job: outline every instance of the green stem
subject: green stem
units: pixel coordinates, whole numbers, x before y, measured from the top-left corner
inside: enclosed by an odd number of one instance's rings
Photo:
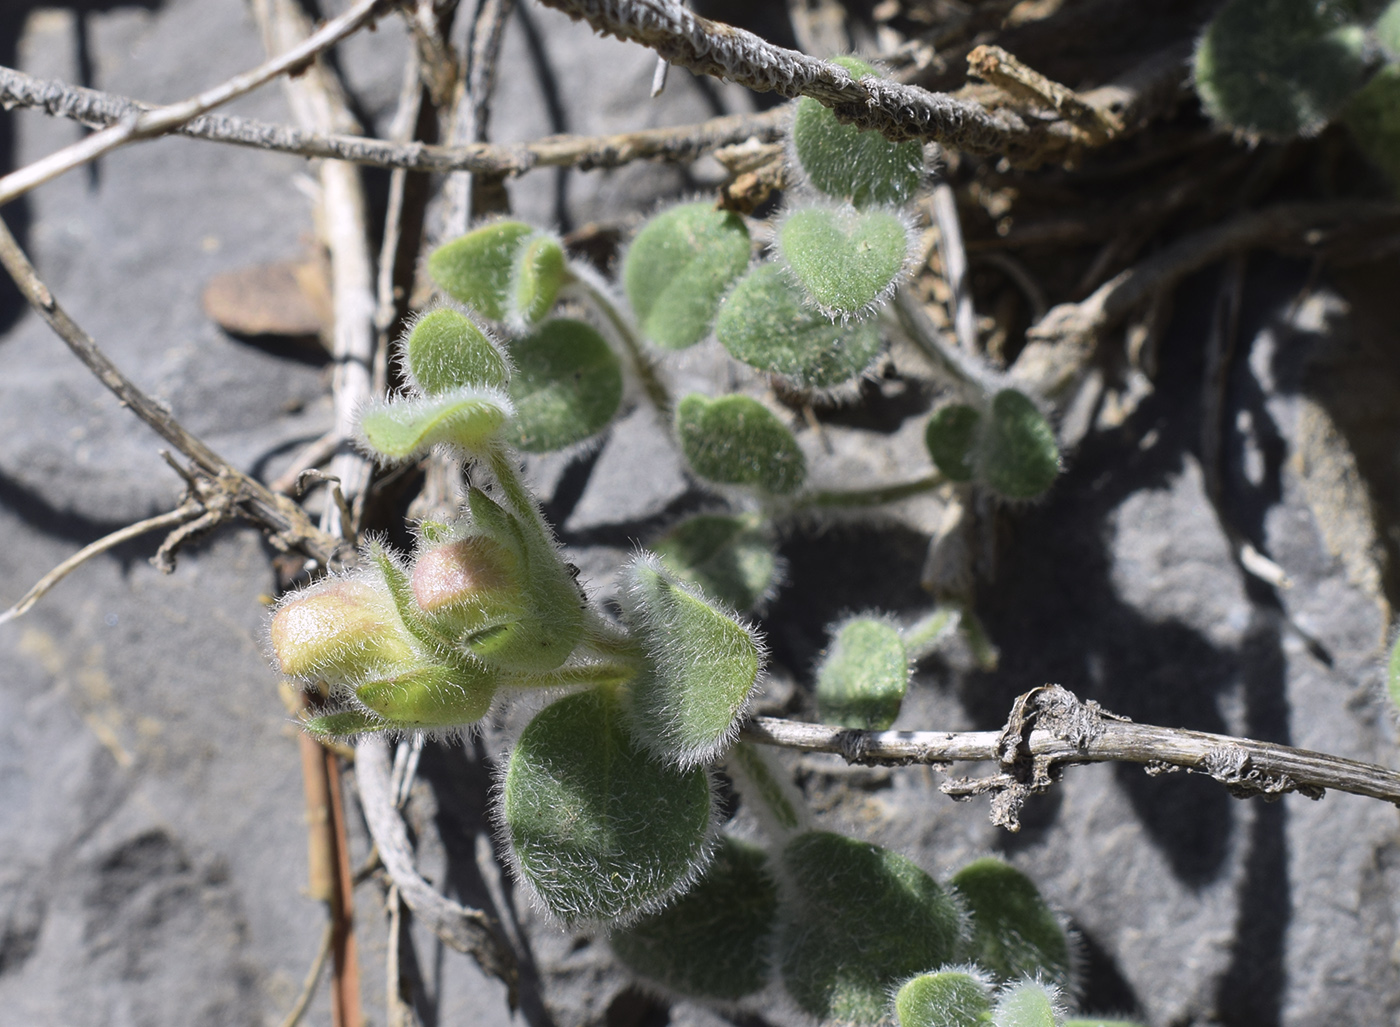
[[[960,607],[940,604],[917,622],[900,632],[909,659],[914,662],[924,659],[938,649],[950,632],[957,625],[960,613]]]
[[[519,516],[526,519],[529,525],[547,544],[552,552],[555,547],[553,536],[545,523],[532,495],[521,480],[513,452],[506,446],[499,443],[491,447],[488,459],[493,474],[500,485],[504,496]]]
[[[930,491],[941,485],[947,480],[937,471],[913,481],[864,489],[821,491],[798,497],[795,503],[802,506],[841,507],[870,506],[893,502]]]
[[[645,350],[629,322],[616,307],[606,289],[591,273],[571,264],[569,268],[572,281],[595,308],[602,314],[612,327],[617,340],[624,351],[631,369],[652,404],[669,425],[673,412],[673,402],[668,390],[658,374],[656,364]]]
[[[640,667],[645,659],[644,651],[628,631],[611,623],[590,605],[584,609],[584,635],[583,645],[597,654]]]
[[[595,663],[564,667],[546,674],[532,675],[515,679],[503,676],[501,684],[506,687],[559,687],[575,685],[583,685],[593,687],[614,687],[632,680],[638,672],[637,667],[630,664],[610,662]]]

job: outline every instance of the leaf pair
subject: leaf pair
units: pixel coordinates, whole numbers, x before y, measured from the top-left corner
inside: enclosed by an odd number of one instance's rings
[[[1031,980],[1023,981],[996,993],[978,973],[957,969],[948,969],[937,972],[921,974],[905,983],[895,997],[896,1016],[901,1027],[1066,1027],[1059,1005],[1058,991]]]
[[[1053,430],[1029,397],[1014,389],[1000,390],[985,410],[963,404],[951,404],[938,410],[927,425],[925,437],[928,450],[939,471],[952,481],[977,481],[1003,497],[1015,500],[1033,499],[1047,490],[1059,473],[1059,453]]]
[[[436,249],[428,259],[428,272],[446,293],[493,321],[503,322],[518,332],[546,316],[552,308],[562,286],[570,277],[561,242],[523,222],[497,221],[481,227]]]

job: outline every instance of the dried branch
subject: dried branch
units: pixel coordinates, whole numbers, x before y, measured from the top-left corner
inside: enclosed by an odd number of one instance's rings
[[[0,179],[0,206],[45,182],[127,144],[169,133],[191,119],[247,93],[286,72],[296,72],[319,54],[372,21],[390,5],[391,0],[362,0],[310,36],[300,45],[259,66],[186,100],[170,105],[124,116],[114,124]]]
[[[752,742],[840,755],[849,763],[869,765],[948,764],[959,762],[996,762],[1000,772],[990,777],[948,780],[941,789],[957,800],[984,793],[993,794],[993,821],[1014,831],[1018,828],[1017,813],[1026,796],[1046,790],[1068,765],[1109,762],[1142,764],[1149,774],[1183,771],[1211,775],[1237,797],[1259,796],[1270,799],[1292,791],[1317,799],[1328,789],[1376,798],[1400,805],[1400,773],[1372,764],[1276,744],[1197,731],[1138,724],[1105,711],[1095,701],[1083,702],[1059,685],[1044,685],[1017,698],[1006,726],[1000,731],[952,732],[920,731],[864,731],[760,717],[747,722],[740,737]]]
[[[952,320],[959,345],[970,354],[978,352],[978,334],[966,253],[953,188],[946,182],[940,182],[933,188],[932,205],[938,230],[938,247],[943,267],[944,276],[951,294]]]
[[[506,983],[512,1010],[516,1005],[519,974],[516,956],[495,920],[480,910],[469,909],[441,895],[417,873],[405,825],[394,805],[390,782],[391,771],[386,742],[380,737],[366,736],[356,744],[355,775],[366,821],[387,873],[413,914],[453,949],[473,956],[485,971]]]
[[[265,529],[272,545],[282,549],[296,548],[324,565],[338,555],[343,542],[316,527],[301,507],[287,497],[278,495],[233,467],[180,425],[171,412],[135,386],[102,352],[91,337],[62,309],[6,226],[0,220],[0,261],[29,303],[89,369],[127,407],[192,462],[192,480],[198,484],[198,496],[206,511],[225,510],[230,516],[236,513]]]
[[[1014,97],[1028,99],[1051,109],[1085,133],[1085,142],[1100,146],[1117,136],[1123,124],[1106,112],[1092,105],[1069,88],[1054,81],[1024,64],[1012,54],[997,46],[981,45],[972,50],[967,57],[969,71]]]
[[[480,0],[474,14],[469,43],[467,79],[452,119],[449,141],[456,144],[485,142],[489,124],[492,95],[505,24],[514,8],[514,0]],[[474,194],[477,190],[472,171],[451,175],[444,185],[445,209],[442,219],[443,238],[454,238],[468,231],[474,212]]]
[[[317,952],[305,978],[299,995],[292,1008],[281,1023],[280,1027],[296,1027],[301,1021],[314,996],[319,979],[332,946],[333,930],[331,923],[326,923]]]
[[[568,135],[549,136],[528,144],[505,145],[484,143],[444,146],[413,142],[403,144],[351,135],[322,134],[245,118],[222,115],[202,115],[172,131],[190,137],[316,158],[425,172],[468,171],[486,175],[516,176],[540,167],[576,167],[583,170],[614,167],[645,159],[685,163],[717,149],[755,138],[767,142],[782,138],[788,113],[780,108],[760,113],[730,115],[695,124],[595,137]],[[58,81],[39,79],[0,65],[0,107],[31,107],[93,127],[106,127],[151,108],[135,100]]]

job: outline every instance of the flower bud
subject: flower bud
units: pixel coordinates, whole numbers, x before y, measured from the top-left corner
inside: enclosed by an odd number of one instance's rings
[[[411,576],[413,594],[418,607],[436,622],[447,622],[457,634],[475,627],[488,616],[490,608],[499,606],[504,602],[512,606],[519,590],[515,580],[519,561],[503,546],[488,537],[473,536],[426,549],[418,555]]]
[[[416,660],[411,639],[389,596],[366,581],[350,578],[333,578],[288,597],[275,612],[270,629],[272,647],[282,673],[294,677],[322,677],[332,684],[343,684],[346,679],[361,677],[380,668],[401,665]]]

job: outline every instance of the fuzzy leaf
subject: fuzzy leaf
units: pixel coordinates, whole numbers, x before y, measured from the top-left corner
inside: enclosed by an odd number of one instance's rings
[[[863,211],[810,208],[793,211],[782,223],[776,244],[780,255],[818,306],[831,317],[857,314],[888,295],[906,265],[910,248],[908,232],[903,222],[893,214],[881,210]]]
[[[748,629],[677,583],[654,557],[640,557],[625,571],[624,614],[649,662],[630,689],[634,736],[660,759],[683,766],[705,762],[716,754],[734,735],[736,717],[744,706],[755,683],[761,660],[757,641]]]
[[[783,895],[777,942],[785,987],[801,1007],[813,1016],[859,1026],[881,1024],[887,1017],[890,990],[896,982],[950,961],[959,942],[961,927],[958,906],[933,879],[906,858],[879,847],[834,834],[813,831],[798,836],[783,850],[782,862],[791,890]]]
[[[1063,1020],[1061,1027],[1145,1027],[1141,1022],[1097,1017],[1076,1017]]]
[[[1059,473],[1059,454],[1053,430],[1031,400],[1017,390],[1007,389],[996,394],[979,446],[980,478],[997,493],[1011,499],[1032,499],[1046,491]]]
[[[510,378],[510,368],[502,354],[495,345],[471,319],[459,311],[444,307],[429,312],[417,319],[404,344],[407,367],[413,381],[424,394],[433,396],[464,386],[504,389]]]
[[[992,1012],[993,1027],[1061,1027],[1062,1019],[1057,1008],[1057,993],[1036,982],[1027,980],[1003,990],[997,997]]]
[[[449,444],[473,453],[480,453],[488,448],[511,412],[509,400],[499,391],[465,386],[428,398],[374,400],[361,416],[361,428],[365,441],[378,454],[400,460],[423,454],[437,444]]]
[[[522,222],[498,221],[484,226],[438,248],[428,258],[428,270],[435,281],[449,295],[491,319],[522,326],[549,312],[566,275],[564,256],[558,242]]]
[[[778,573],[778,558],[763,532],[742,518],[716,515],[697,515],[682,522],[651,546],[667,569],[684,582],[740,611],[751,610],[759,604],[773,587]]]
[[[797,102],[791,136],[797,158],[812,185],[829,196],[849,201],[859,208],[877,204],[904,204],[921,185],[924,174],[923,145],[917,141],[892,143],[877,132],[842,124],[832,111],[810,97],[804,97]],[[831,62],[841,66],[858,79],[873,75],[875,70],[868,64],[854,57],[834,57]]]
[[[356,698],[368,709],[382,718],[391,727],[403,729],[429,729],[469,724],[480,720],[488,710],[495,693],[495,676],[479,664],[456,659],[453,666],[442,665],[426,666],[386,678],[364,683],[355,689]]]
[[[552,914],[567,922],[615,920],[654,910],[686,887],[705,861],[711,813],[710,785],[703,768],[679,769],[663,766],[632,742],[619,700],[607,691],[595,690],[565,697],[545,709],[528,724],[511,754],[502,794],[502,816],[522,874]]]
[[[1231,0],[1215,16],[1198,44],[1194,59],[1195,86],[1210,117],[1233,128],[1273,139],[1315,134],[1337,113],[1360,83],[1366,68],[1365,31],[1350,21],[1353,5],[1342,0]]]
[[[980,416],[975,408],[964,404],[949,404],[936,411],[928,423],[925,433],[926,444],[935,465],[942,474],[951,481],[963,482],[971,480],[974,473],[972,452]]]
[[[1035,885],[1025,874],[999,859],[988,857],[971,862],[952,877],[950,884],[963,900],[973,917],[973,928],[968,955],[1002,982],[1039,975],[1062,988],[1069,987],[1071,971],[1071,953],[1069,941],[1059,920],[1043,899]]]
[[[1390,180],[1393,189],[1400,189],[1400,65],[1390,64],[1381,68],[1371,80],[1349,102],[1344,112],[1344,122],[1367,157]],[[1396,32],[1400,35],[1400,23]]]
[[[885,622],[869,618],[854,618],[840,627],[817,672],[817,696],[820,718],[824,723],[869,730],[886,730],[895,721],[908,685],[909,672],[906,650],[897,630]]]
[[[978,976],[959,970],[947,970],[934,973],[921,974],[901,986],[895,997],[895,1010],[900,1027],[984,1027],[991,1024],[991,991]]]
[[[358,710],[345,710],[308,718],[302,721],[302,727],[309,734],[318,739],[340,738],[394,729],[393,725],[364,711]]]
[[[871,323],[844,325],[835,323],[805,301],[804,293],[787,279],[777,265],[763,263],[749,272],[738,282],[721,309],[716,324],[716,336],[734,358],[761,370],[784,375],[803,387],[829,387],[853,379],[868,367],[880,349],[880,336]]]
[[[1400,61],[1400,0],[1392,0],[1378,18],[1373,27],[1377,41],[1385,54],[1391,61]]]
[[[677,406],[676,428],[682,452],[694,472],[712,482],[752,486],[774,494],[785,494],[796,490],[806,478],[805,459],[792,433],[762,404],[748,396],[732,395],[712,400],[698,394],[689,394]]]
[[[624,288],[644,336],[655,344],[670,349],[683,349],[701,340],[708,333],[724,293],[749,264],[750,239],[742,218],[729,211],[716,211],[708,201],[679,206],[650,219],[627,252],[622,275]]]
[[[702,999],[733,1001],[759,990],[766,983],[770,968],[770,939],[777,910],[777,891],[762,848],[722,836],[711,863],[692,889],[669,906],[610,936],[610,944],[622,963],[635,974],[671,992]]]
[[[560,449],[585,439],[602,430],[617,412],[624,389],[620,362],[601,335],[589,325],[575,320],[558,319],[545,322],[533,335],[514,341],[510,349],[517,368],[508,390],[516,411],[505,436],[522,451],[537,453]]]

